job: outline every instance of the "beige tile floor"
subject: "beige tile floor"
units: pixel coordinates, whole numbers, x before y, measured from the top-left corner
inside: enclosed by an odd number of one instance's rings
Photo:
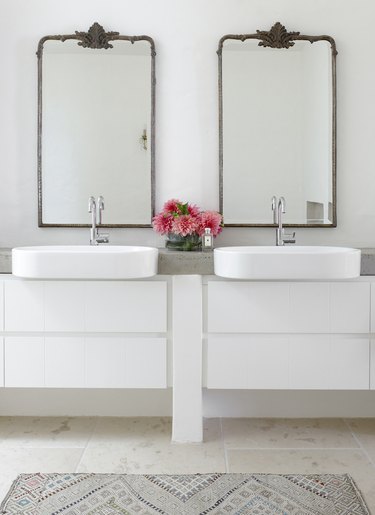
[[[171,421],[167,418],[66,418],[0,417],[0,498],[4,497],[16,475],[22,472],[66,472],[155,473],[251,472],[270,473],[349,473],[355,479],[371,510],[375,515],[375,419],[209,419],[205,421],[204,444],[174,444],[170,443],[171,431]]]

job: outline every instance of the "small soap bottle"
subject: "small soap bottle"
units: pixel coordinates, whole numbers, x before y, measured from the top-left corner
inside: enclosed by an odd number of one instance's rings
[[[203,235],[202,236],[202,251],[212,251],[213,249],[213,236],[210,228],[205,228],[205,231]]]

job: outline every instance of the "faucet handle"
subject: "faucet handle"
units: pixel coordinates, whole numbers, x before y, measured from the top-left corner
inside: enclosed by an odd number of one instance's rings
[[[102,211],[104,210],[105,206],[104,202],[104,198],[103,196],[99,196],[97,200],[98,211],[97,216],[98,219],[97,220],[98,225],[101,225],[102,223]]]
[[[90,196],[88,200],[88,212],[91,213],[92,213],[93,207],[95,210],[96,205],[95,198],[92,196]]]
[[[109,243],[109,233],[98,233],[97,237],[96,238],[96,243],[98,244],[105,243]]]
[[[285,199],[282,195],[279,199],[278,204],[278,208],[282,210],[281,211],[284,215],[286,211],[286,204]]]
[[[99,210],[104,210],[105,205],[104,204],[104,198],[103,196],[99,196],[97,200],[97,203]]]
[[[285,229],[283,229],[282,235],[282,239],[284,243],[288,244],[292,244],[296,243],[296,240],[295,235],[296,235],[295,231],[288,233],[285,232]]]

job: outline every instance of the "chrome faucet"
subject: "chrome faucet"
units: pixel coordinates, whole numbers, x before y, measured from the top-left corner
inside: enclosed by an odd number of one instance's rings
[[[104,209],[104,199],[101,195],[95,202],[95,199],[92,195],[89,199],[88,210],[91,215],[90,243],[90,245],[98,245],[102,243],[109,243],[109,234],[105,233],[99,233],[97,225],[102,223],[102,212]]]
[[[273,223],[279,225],[276,229],[276,246],[283,246],[286,244],[294,244],[296,241],[295,236],[295,232],[289,233],[285,233],[285,230],[282,225],[282,214],[285,214],[286,210],[286,205],[285,198],[281,197],[277,200],[276,196],[273,196],[271,200],[272,204],[271,205],[273,213]]]

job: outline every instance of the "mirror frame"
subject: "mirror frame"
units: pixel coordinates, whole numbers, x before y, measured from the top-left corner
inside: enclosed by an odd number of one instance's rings
[[[258,30],[252,34],[227,34],[220,39],[217,52],[218,56],[218,78],[219,100],[219,210],[223,215],[223,86],[222,53],[224,42],[228,40],[239,40],[243,42],[249,39],[259,40],[258,46],[283,49],[287,49],[295,45],[295,41],[301,40],[308,41],[312,44],[319,41],[325,41],[329,42],[331,46],[332,66],[332,223],[328,224],[290,224],[286,223],[282,226],[289,227],[330,228],[337,226],[337,97],[336,74],[336,60],[337,52],[335,40],[330,36],[326,35],[314,36],[300,34],[300,32],[288,32],[285,27],[280,22],[276,22],[269,31],[264,31]],[[271,223],[267,224],[254,223],[226,224],[224,218],[224,227],[276,227],[276,224]]]
[[[90,227],[90,224],[47,224],[43,222],[43,213],[42,209],[43,205],[42,194],[42,137],[43,133],[42,120],[42,89],[43,85],[42,62],[44,46],[45,42],[52,40],[63,42],[67,40],[77,40],[77,44],[83,48],[100,49],[107,49],[112,48],[111,41],[129,41],[133,44],[138,41],[146,41],[150,43],[151,65],[151,125],[150,129],[151,135],[151,205],[151,219],[155,214],[155,89],[156,85],[155,66],[155,59],[156,53],[154,40],[150,37],[145,35],[135,36],[122,35],[118,32],[107,32],[99,23],[95,22],[86,33],[77,31],[73,34],[59,35],[47,35],[40,39],[37,50],[38,68],[38,137],[37,144],[38,178],[38,227]],[[152,219],[149,224],[100,224],[101,227],[114,228],[148,228],[152,227]]]

